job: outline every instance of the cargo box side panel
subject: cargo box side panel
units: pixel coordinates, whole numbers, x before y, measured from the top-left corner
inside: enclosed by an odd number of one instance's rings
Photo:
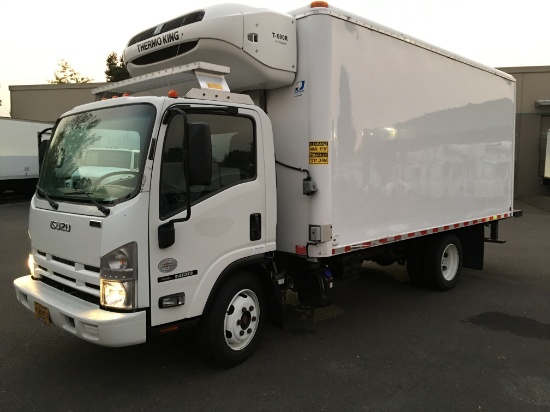
[[[37,179],[39,175],[38,156],[8,156],[0,155],[0,180],[18,179]]]
[[[8,118],[0,118],[0,180],[17,179],[38,178],[39,167],[38,160],[38,133],[43,130],[52,126],[51,124],[38,122],[20,120]]]
[[[513,199],[514,107],[515,83],[503,77],[330,15],[314,14],[297,19],[298,41],[298,70],[294,87],[269,91],[267,112],[272,120],[277,160],[308,169],[320,190],[309,198],[301,194],[303,174],[277,166],[278,225],[277,232],[277,249],[293,253],[308,242],[308,225],[333,224],[333,241],[308,248],[311,255],[320,257],[332,254],[332,248],[360,243],[511,212]],[[326,143],[327,155],[312,163],[313,145]]]
[[[513,198],[514,109],[515,83],[509,80],[397,39],[333,17],[332,60],[334,80],[332,94],[334,131],[330,157],[333,187],[332,215],[335,234],[341,244],[350,244],[510,212]]]

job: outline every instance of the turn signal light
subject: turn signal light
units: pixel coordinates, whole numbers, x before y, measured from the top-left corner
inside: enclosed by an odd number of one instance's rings
[[[181,306],[185,304],[185,294],[186,293],[183,292],[179,293],[159,298],[159,308],[163,309],[164,308],[174,307],[177,306]]]

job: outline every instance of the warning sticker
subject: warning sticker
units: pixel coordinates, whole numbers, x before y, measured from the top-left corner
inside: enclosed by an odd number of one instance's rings
[[[223,86],[221,84],[217,83],[207,82],[207,87],[210,89],[223,90]]]
[[[309,164],[328,164],[329,155],[328,146],[328,141],[316,141],[314,142],[309,142]]]

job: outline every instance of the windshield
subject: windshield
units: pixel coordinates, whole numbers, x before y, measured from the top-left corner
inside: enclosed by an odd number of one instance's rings
[[[114,203],[128,199],[137,193],[140,186],[141,171],[155,116],[155,107],[145,104],[132,105],[108,108],[75,114],[61,119],[57,126],[46,156],[41,172],[39,184],[40,188],[52,198],[69,198],[74,201]]]

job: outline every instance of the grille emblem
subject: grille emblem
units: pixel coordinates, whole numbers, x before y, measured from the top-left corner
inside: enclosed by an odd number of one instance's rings
[[[71,225],[67,223],[63,222],[51,221],[50,223],[50,227],[51,229],[60,231],[69,232],[71,231]]]

